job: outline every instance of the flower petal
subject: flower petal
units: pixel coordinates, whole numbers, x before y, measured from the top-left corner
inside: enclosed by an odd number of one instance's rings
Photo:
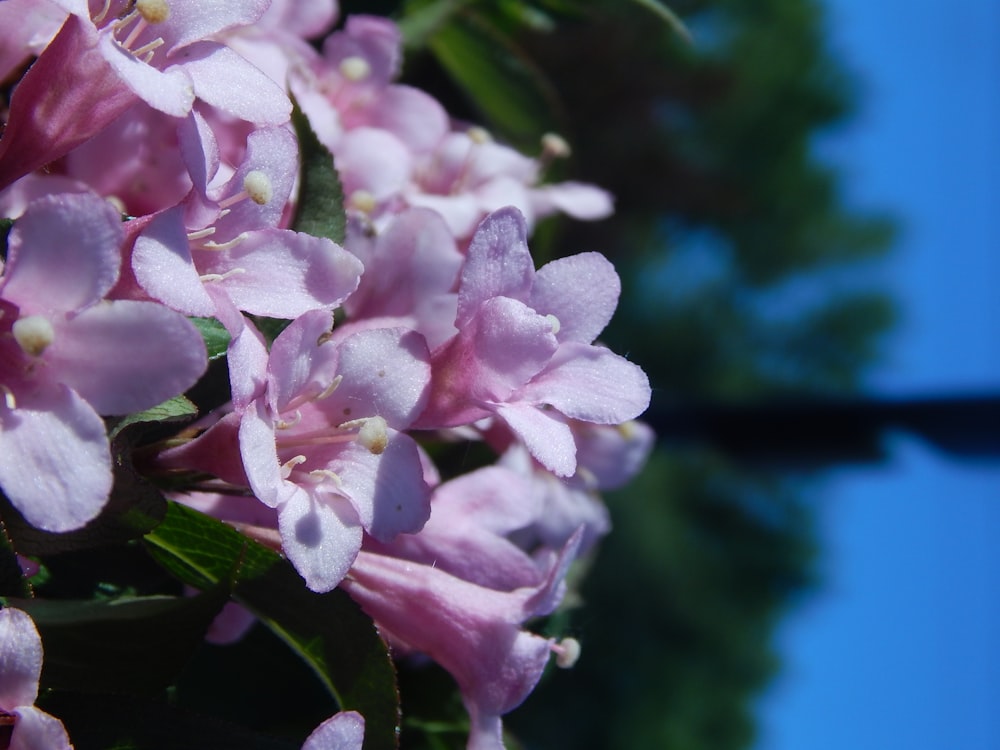
[[[316,593],[330,591],[343,580],[361,547],[362,528],[353,509],[345,499],[330,496],[319,498],[312,496],[302,489],[297,489],[279,510],[279,527],[284,552],[305,581],[308,588]]]
[[[64,726],[60,720],[32,706],[22,706],[14,712],[16,716],[14,731],[12,735],[9,750],[73,750]]]
[[[301,750],[361,750],[364,734],[365,722],[361,714],[354,711],[347,711],[336,714],[319,725],[309,736],[303,746]]]
[[[32,706],[36,700],[42,663],[42,647],[41,640],[33,621],[25,612],[12,608],[0,609],[0,710],[9,712],[20,706]]]
[[[547,264],[537,271],[531,293],[529,304],[541,314],[553,314],[560,321],[560,328],[557,337],[559,341],[576,341],[587,344],[591,343],[609,323],[617,305],[621,289],[619,278],[612,265],[602,254],[590,252],[559,259]]]
[[[568,425],[531,404],[520,402],[499,405],[496,409],[498,415],[524,443],[531,455],[544,466],[557,475],[565,477],[571,476],[576,471],[576,449],[572,433]]]
[[[0,405],[0,483],[11,502],[30,524],[45,531],[62,532],[80,528],[98,514],[105,504],[112,486],[111,459],[104,423],[93,409],[74,392],[62,385],[25,394],[17,394],[17,407],[12,410]]]

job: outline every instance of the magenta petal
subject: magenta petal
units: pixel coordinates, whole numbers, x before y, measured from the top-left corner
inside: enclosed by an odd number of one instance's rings
[[[281,534],[283,551],[304,579],[308,588],[316,592],[330,591],[343,580],[361,547],[362,528],[353,509],[345,499],[334,496],[316,497],[299,488],[290,497],[279,509],[279,530]]]
[[[524,443],[527,449],[536,460],[555,474],[565,477],[571,476],[576,471],[576,452],[575,443],[569,426],[532,405],[521,402],[501,404],[496,409],[498,415]]]
[[[291,319],[315,308],[333,308],[357,288],[363,267],[355,257],[328,239],[282,229],[264,229],[250,234],[229,251],[195,251],[195,260],[202,274],[226,275],[224,279],[212,283],[221,285],[239,309],[254,314]]]
[[[194,94],[200,99],[230,114],[253,123],[268,125],[279,125],[289,121],[291,113],[291,102],[283,90],[255,66],[230,48],[210,42],[196,42],[170,57],[171,63],[181,63],[177,69],[182,69],[192,82]],[[172,66],[167,72],[175,70]]]
[[[12,608],[0,609],[0,711],[9,711],[19,706],[30,706],[36,701],[42,662],[42,646],[39,634],[31,618],[23,611]]]
[[[556,337],[561,341],[576,341],[587,344],[591,343],[609,323],[617,305],[621,289],[619,278],[612,265],[606,258],[598,253],[583,253],[550,262],[537,271],[529,303],[538,313],[555,315],[561,325]]]
[[[16,718],[14,730],[8,750],[73,750],[63,723],[54,717],[32,706],[22,706],[15,711]]]
[[[120,216],[108,202],[92,194],[47,196],[31,203],[11,231],[9,254],[1,289],[4,298],[20,306],[22,315],[74,311],[95,303],[111,289],[117,280],[121,261],[120,248],[124,238]]]
[[[525,221],[522,215],[516,208],[508,207],[492,213],[481,222],[472,239],[460,281],[458,312],[456,324],[459,328],[467,324],[486,300],[499,296],[508,297],[527,302],[535,272],[532,259],[527,246]]]
[[[303,745],[302,750],[361,750],[363,741],[365,724],[364,718],[358,713],[354,711],[347,711],[336,714],[319,725],[309,736]]]
[[[56,327],[55,340],[45,352],[45,358],[52,373],[79,393],[101,414],[124,414],[149,408],[186,391],[203,373],[207,366],[207,356],[201,335],[188,320],[178,313],[152,302],[121,300],[98,304]]]
[[[651,393],[647,376],[638,366],[603,347],[570,342],[562,345],[549,366],[518,394],[519,399],[533,403],[550,405],[566,416],[588,422],[603,424],[618,424],[637,417],[648,407]]]
[[[111,457],[103,421],[88,404],[68,388],[58,386],[33,394],[18,394],[16,408],[12,410],[0,405],[0,483],[11,502],[30,524],[46,531],[62,532],[80,528],[97,515],[105,505],[112,486]]]

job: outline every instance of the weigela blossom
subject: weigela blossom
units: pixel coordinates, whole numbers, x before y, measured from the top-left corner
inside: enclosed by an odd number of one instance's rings
[[[359,713],[352,711],[345,711],[334,715],[319,725],[310,735],[302,746],[302,750],[361,750],[363,741],[365,724],[364,719]]]
[[[153,302],[104,299],[118,279],[124,233],[121,218],[111,205],[94,195],[51,195],[34,202],[14,225],[9,238],[7,263],[0,278],[0,389],[3,393],[0,410],[0,485],[15,507],[35,526],[52,532],[80,528],[103,508],[112,484],[111,457],[101,415],[121,415],[149,408],[190,388],[207,366],[205,348],[197,331],[184,317]]]
[[[31,618],[23,611],[8,607],[0,610],[0,738],[4,728],[10,728],[9,743],[10,750],[73,750],[62,722],[34,706],[37,697],[43,658],[41,639]]]
[[[571,476],[576,469],[576,447],[569,420],[615,425],[634,418],[647,408],[650,396],[648,380],[641,369],[607,349],[591,343],[609,321],[618,300],[619,280],[609,262],[597,253],[586,253],[554,261],[536,271],[527,246],[525,220],[515,208],[496,211],[484,220],[473,237],[459,283],[457,335],[432,352],[434,378],[429,405],[418,421],[418,427],[433,428],[456,426],[496,416],[520,438],[537,461],[560,476]]]

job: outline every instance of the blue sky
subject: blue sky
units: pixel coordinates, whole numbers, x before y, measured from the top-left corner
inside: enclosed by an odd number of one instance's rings
[[[825,552],[820,566],[824,581],[818,593],[790,616],[777,637],[786,668],[760,703],[761,737],[756,750],[862,750],[879,748],[990,750],[1000,747],[1000,464],[953,462],[905,435],[892,440],[892,459],[887,466],[846,468],[836,471],[817,495]],[[941,395],[1000,390],[1000,4],[991,0],[954,0],[948,4],[922,0],[826,0],[836,49],[860,75],[863,87],[861,112],[849,128],[834,135],[822,148],[846,173],[850,199],[862,206],[886,208],[898,216],[903,229],[893,257],[884,266],[885,280],[901,303],[903,318],[888,347],[888,357],[870,379],[873,392],[894,395]]]

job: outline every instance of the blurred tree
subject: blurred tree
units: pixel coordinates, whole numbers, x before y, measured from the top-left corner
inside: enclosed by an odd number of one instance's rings
[[[344,1],[344,13],[396,10],[414,50],[404,71],[407,79],[431,91],[458,115],[489,122],[499,135],[530,151],[543,131],[556,127],[574,147],[574,159],[551,167],[554,175],[594,181],[617,195],[616,216],[598,224],[547,223],[540,228],[532,249],[550,257],[597,249],[613,259],[623,278],[622,303],[604,339],[648,370],[657,403],[746,402],[792,396],[844,396],[858,390],[893,317],[893,304],[870,281],[871,263],[890,245],[893,225],[885,217],[860,213],[845,204],[837,171],[817,157],[816,141],[851,115],[855,87],[843,64],[830,51],[819,0],[676,0],[670,4],[692,33],[690,44],[641,0],[417,0],[377,3]],[[813,581],[813,518],[802,478],[739,466],[701,446],[683,450],[659,448],[641,480],[609,499],[615,525],[582,589],[585,607],[568,618],[584,645],[583,658],[570,674],[553,674],[507,724],[528,748],[728,750],[753,744],[753,698],[780,664],[770,645],[776,621]],[[461,734],[404,735],[404,746],[461,747]]]

